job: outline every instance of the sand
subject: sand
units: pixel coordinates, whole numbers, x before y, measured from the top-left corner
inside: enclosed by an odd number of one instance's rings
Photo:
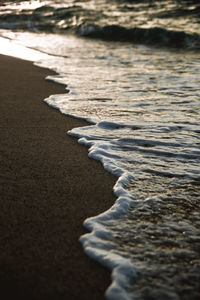
[[[110,272],[102,266],[89,258],[84,252],[78,239],[85,231],[82,223],[88,217],[96,215],[108,209],[115,200],[112,190],[116,178],[105,172],[101,164],[88,158],[87,148],[78,144],[76,139],[67,136],[66,132],[71,128],[89,125],[85,122],[65,116],[50,107],[42,101],[50,95],[64,92],[64,86],[43,80],[46,76],[53,73],[49,70],[38,68],[29,62],[5,56],[0,56],[0,137],[1,141],[0,146],[0,297],[5,300],[18,298],[28,300],[32,299],[36,300],[85,299],[90,300],[104,299],[104,293],[110,282]]]

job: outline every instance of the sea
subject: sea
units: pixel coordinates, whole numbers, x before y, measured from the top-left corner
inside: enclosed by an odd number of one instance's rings
[[[16,46],[15,55],[25,58],[26,51],[30,52],[30,58],[36,65],[54,70],[58,74],[45,79],[66,85],[66,93],[61,95],[51,95],[45,102],[67,116],[87,120],[89,126],[71,129],[67,134],[77,138],[77,142],[88,147],[88,154],[90,158],[100,161],[105,169],[116,176],[116,183],[113,189],[117,200],[109,210],[97,216],[92,216],[83,222],[89,233],[79,237],[84,249],[89,256],[110,269],[113,282],[105,292],[107,300],[200,300],[200,1],[196,0],[50,0],[47,1],[31,0],[6,2],[0,4],[0,42],[1,54],[5,45]]]

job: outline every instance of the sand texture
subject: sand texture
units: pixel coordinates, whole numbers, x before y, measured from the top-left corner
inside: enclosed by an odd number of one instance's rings
[[[64,116],[56,110],[49,107],[42,100],[50,95],[64,92],[64,87],[44,80],[45,76],[52,74],[51,71],[33,66],[32,63],[5,56],[0,56],[0,72],[1,76],[0,85],[0,165],[0,293],[1,299],[8,300],[16,298],[30,300],[58,300],[62,299],[73,300],[83,299],[91,300],[104,299],[104,293],[110,282],[110,272],[86,256],[78,239],[85,231],[82,224],[87,217],[96,215],[108,209],[113,203],[115,199],[112,189],[116,179],[106,172],[99,163],[88,158],[87,149],[77,143],[77,140],[66,135],[66,131],[74,127],[88,125],[84,122]]]

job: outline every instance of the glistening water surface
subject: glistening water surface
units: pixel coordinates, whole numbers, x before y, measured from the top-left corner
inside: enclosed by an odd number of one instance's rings
[[[109,299],[166,300],[196,300],[200,298],[200,140],[200,95],[199,91],[200,81],[200,58],[198,48],[198,21],[197,14],[199,7],[197,1],[191,1],[189,7],[186,0],[181,8],[176,1],[152,1],[152,6],[148,6],[149,1],[101,1],[97,6],[94,1],[71,2],[67,1],[47,1],[44,7],[40,1],[32,1],[40,7],[39,12],[45,12],[47,20],[51,20],[52,12],[57,16],[59,12],[64,11],[66,21],[66,11],[72,10],[71,15],[82,20],[88,16],[91,23],[92,14],[81,14],[86,8],[96,13],[95,19],[104,6],[105,23],[102,16],[92,27],[84,26],[86,21],[82,22],[81,29],[91,33],[95,31],[95,39],[85,39],[74,35],[74,28],[70,27],[70,35],[61,33],[57,25],[52,33],[37,29],[35,33],[3,30],[0,34],[26,46],[52,55],[47,59],[44,58],[36,64],[56,70],[60,75],[47,78],[67,84],[65,95],[53,95],[44,101],[65,114],[88,120],[91,124],[86,127],[74,129],[68,133],[78,138],[79,142],[89,147],[89,156],[102,162],[103,166],[119,178],[114,188],[115,195],[119,198],[109,211],[85,221],[85,226],[92,232],[80,238],[85,251],[91,256],[112,269],[113,282],[106,294]],[[159,32],[161,39],[152,46],[153,41],[146,43],[133,43],[121,41],[102,41],[102,32],[107,33],[109,28],[104,26],[114,24],[114,11],[119,26],[133,28],[152,29],[159,19],[164,30]],[[172,44],[173,40],[163,43],[168,33],[175,30],[184,31],[184,42]],[[136,25],[128,22],[129,14],[124,13],[128,11],[139,17],[131,19]],[[38,9],[32,8],[32,15],[36,14]],[[153,10],[156,15],[160,12],[159,18],[152,16]],[[139,21],[143,15],[143,26]],[[22,19],[22,11],[14,16],[19,15]],[[152,17],[152,27],[148,22]],[[112,34],[116,31],[116,27],[112,28]],[[192,45],[193,37],[197,43]],[[79,15],[75,12],[79,6]],[[171,20],[168,25],[166,18]],[[117,27],[119,33],[122,27]],[[180,22],[175,22],[178,17]]]

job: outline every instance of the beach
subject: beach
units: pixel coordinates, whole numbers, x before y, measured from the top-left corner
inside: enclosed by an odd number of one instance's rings
[[[200,300],[200,151],[200,89],[200,28],[199,23],[200,1],[155,0],[151,1],[109,0],[96,1],[56,0],[27,0],[0,3],[0,68],[1,72],[0,115],[1,128],[0,159],[0,200],[0,298],[9,300],[14,298],[37,300],[96,300],[100,299],[115,300]]]
[[[102,266],[88,258],[82,248],[79,238],[85,232],[83,221],[88,217],[94,216],[110,208],[114,202],[115,198],[112,191],[116,178],[105,171],[100,163],[88,158],[88,151],[86,147],[79,145],[76,139],[67,135],[67,131],[75,127],[80,127],[88,124],[83,121],[63,115],[43,102],[43,99],[53,94],[65,93],[65,87],[45,80],[46,76],[53,74],[50,70],[39,68],[29,62],[6,56],[0,56],[1,86],[0,101],[0,131],[1,135],[0,154],[1,185],[0,236],[0,291],[2,299],[7,300],[15,298],[41,300],[80,299],[85,300],[104,299],[104,294],[111,281],[109,271]]]

